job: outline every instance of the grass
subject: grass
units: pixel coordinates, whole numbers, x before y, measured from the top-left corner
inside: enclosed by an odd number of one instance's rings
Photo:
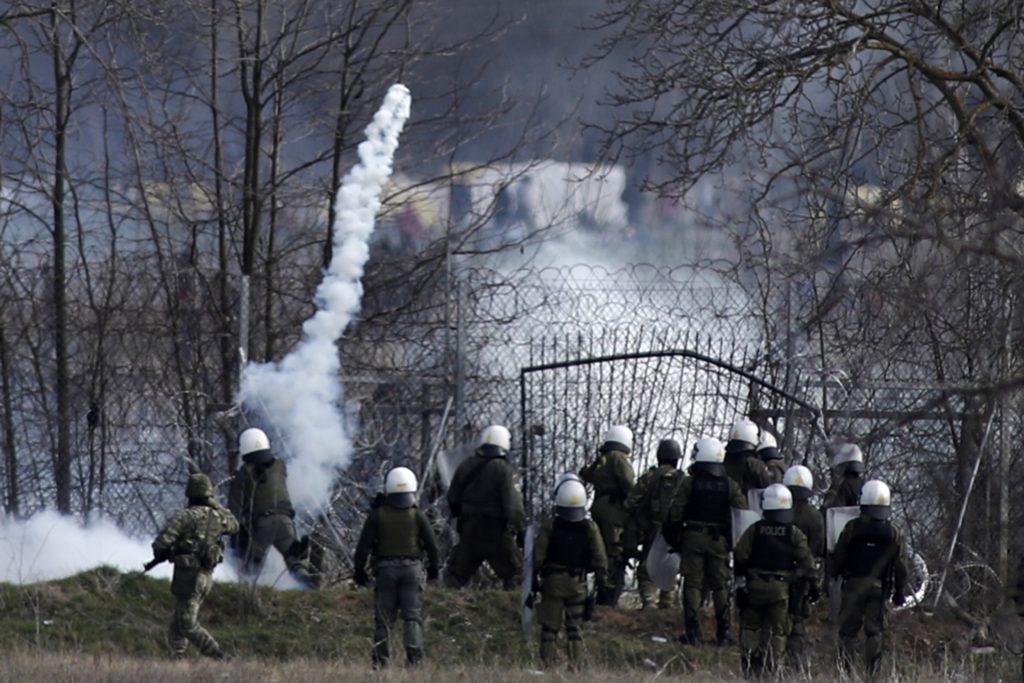
[[[382,674],[369,668],[372,627],[372,591],[338,587],[316,592],[279,591],[236,584],[217,584],[203,607],[199,619],[236,659],[229,663],[166,660],[165,635],[173,601],[167,581],[101,567],[63,580],[24,586],[0,584],[0,655],[4,660],[0,681],[283,681],[532,681],[542,677],[533,671],[538,667],[536,638],[524,639],[518,622],[516,594],[492,590],[455,591],[431,586],[426,590],[425,625],[427,666],[409,673],[400,666]],[[599,608],[598,620],[585,626],[589,681],[637,680],[738,681],[739,659],[737,648],[681,647],[672,641],[680,630],[681,610],[634,611]],[[1006,653],[973,656],[957,622],[907,611],[899,614],[892,625],[893,671],[900,680],[1015,680],[1019,675],[1019,658]],[[835,680],[826,607],[812,621],[815,680]],[[542,676],[546,680],[576,680],[560,669]],[[402,648],[396,637],[392,647],[399,656]],[[713,631],[710,621],[704,624],[705,634]]]

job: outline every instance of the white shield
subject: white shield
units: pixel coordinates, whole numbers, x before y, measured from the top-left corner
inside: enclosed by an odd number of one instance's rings
[[[652,543],[645,560],[645,564],[649,578],[658,589],[669,592],[675,588],[680,566],[680,554],[670,551],[664,536],[659,532]]]
[[[743,534],[751,525],[762,519],[762,516],[759,510],[747,509],[731,508],[732,534],[732,547],[735,548]]]
[[[437,468],[445,488],[447,490],[456,471],[460,464],[467,458],[472,456],[475,451],[475,447],[470,444],[464,444],[440,453],[437,459]]]
[[[833,552],[840,535],[847,524],[860,516],[860,506],[849,506],[847,507],[836,507],[828,509],[826,515],[827,549],[829,553]]]
[[[747,492],[748,509],[751,511],[755,511],[759,516],[762,511],[762,495],[765,489],[752,489]]]
[[[533,618],[534,614],[533,608],[526,605],[526,601],[532,589],[534,550],[534,543],[537,535],[538,527],[535,523],[527,527],[524,539],[524,552],[522,572],[521,605],[521,622],[524,635],[529,637],[532,632]]]

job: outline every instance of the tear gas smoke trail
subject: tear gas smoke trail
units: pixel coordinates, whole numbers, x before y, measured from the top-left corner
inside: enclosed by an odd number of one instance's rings
[[[368,239],[372,233],[382,190],[392,171],[392,163],[399,137],[410,110],[410,93],[404,85],[392,85],[383,104],[366,130],[366,139],[358,148],[360,162],[344,178],[336,196],[335,239],[331,263],[314,297],[319,310],[303,324],[303,339],[280,363],[249,364],[244,373],[240,395],[242,403],[261,414],[271,430],[275,450],[295,456],[289,464],[290,491],[295,505],[312,510],[327,504],[335,471],[348,465],[352,450],[339,407],[343,392],[339,377],[340,363],[336,343],[360,307],[364,267],[369,255]]]

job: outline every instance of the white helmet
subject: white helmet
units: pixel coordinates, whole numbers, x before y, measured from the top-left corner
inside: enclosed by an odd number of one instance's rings
[[[270,448],[270,442],[265,432],[257,428],[248,428],[241,433],[238,439],[239,453],[244,462],[256,464],[270,462],[273,458]]]
[[[628,426],[622,425],[616,425],[608,429],[604,434],[602,450],[618,450],[630,453],[633,447],[633,432]]]
[[[775,459],[782,459],[782,455],[779,453],[777,441],[774,435],[767,431],[763,431],[759,442],[756,448],[757,455],[764,461]]]
[[[582,486],[582,479],[575,473],[568,472],[559,476],[553,489],[553,494],[556,498],[560,489],[566,482],[572,481],[580,483]]]
[[[388,472],[385,482],[385,492],[388,503],[395,507],[404,508],[411,507],[415,502],[415,496],[417,489],[417,480],[415,474],[409,469],[405,467],[396,467]]]
[[[814,482],[812,473],[808,468],[802,465],[795,465],[788,468],[784,474],[783,480],[783,484],[788,487],[796,500],[805,500],[811,497],[813,490],[813,486]]]
[[[723,476],[725,471],[724,465],[725,453],[725,448],[719,439],[712,437],[708,437],[698,440],[693,446],[693,467],[700,471],[717,476]]]
[[[726,448],[727,452],[740,452],[754,450],[758,442],[759,427],[749,419],[743,418],[734,423],[730,431]]]
[[[861,507],[861,512],[872,518],[882,520],[891,517],[891,494],[889,486],[880,480],[870,480],[862,486],[859,503]]]
[[[837,446],[833,458],[833,468],[842,468],[844,472],[859,473],[864,472],[864,458],[861,450],[856,444],[850,443],[842,443]]]
[[[483,455],[489,457],[503,457],[507,454],[511,447],[511,436],[509,430],[505,427],[501,425],[491,425],[482,430],[479,438],[478,451]]]
[[[586,510],[587,494],[584,486],[580,481],[567,480],[557,487],[555,497],[555,515],[567,521],[580,521],[585,518]]]
[[[766,520],[781,523],[788,523],[793,521],[794,514],[792,509],[793,497],[789,489],[784,484],[772,484],[765,489],[762,494],[762,514]]]

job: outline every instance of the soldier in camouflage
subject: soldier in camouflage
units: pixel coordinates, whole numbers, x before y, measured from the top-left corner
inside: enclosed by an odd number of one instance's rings
[[[825,550],[825,532],[823,520],[820,512],[811,502],[813,491],[813,477],[809,469],[801,465],[794,465],[786,471],[783,482],[789,489],[793,497],[794,524],[802,531],[807,538],[808,546],[816,564],[815,577],[819,576],[820,566]],[[786,646],[786,650],[789,660],[798,666],[807,668],[806,628],[805,623],[811,613],[811,601],[807,591],[802,591],[801,599],[791,602],[791,624]]]
[[[588,573],[594,572],[595,585],[600,592],[606,586],[607,558],[601,536],[596,524],[586,518],[586,490],[581,482],[568,480],[556,487],[554,517],[546,519],[542,524],[534,544],[535,571],[532,585],[533,589],[527,599],[526,606],[533,607],[535,594],[540,593],[540,602],[536,609],[537,620],[541,627],[540,653],[543,664],[548,667],[554,664],[557,656],[556,641],[564,619],[570,670],[578,670],[582,663],[582,637],[581,628],[588,594],[586,578]]]
[[[656,602],[658,608],[669,608],[675,600],[675,591],[659,591],[655,601],[655,588],[648,576],[644,560],[662,525],[672,501],[686,475],[677,467],[681,457],[681,448],[677,441],[670,439],[660,441],[657,451],[657,466],[651,468],[639,478],[626,500],[625,508],[628,517],[624,539],[635,539],[641,546],[639,553],[640,562],[637,572],[637,580],[642,610]],[[635,555],[634,540],[624,542],[624,549],[627,555]]]
[[[633,432],[623,424],[611,427],[605,434],[602,445],[595,460],[581,469],[579,475],[583,481],[592,485],[594,489],[594,498],[591,508],[591,516],[599,528],[608,557],[609,577],[607,589],[598,592],[597,599],[598,604],[616,606],[624,586],[626,563],[622,541],[627,516],[625,504],[634,485],[635,474],[628,457],[633,446]]]
[[[205,474],[192,474],[185,488],[189,506],[173,515],[152,544],[154,560],[150,565],[166,560],[174,561],[174,570],[171,589],[176,601],[169,632],[169,645],[173,656],[184,658],[189,640],[196,645],[202,654],[219,659],[225,659],[224,652],[212,635],[199,624],[198,613],[201,604],[211,588],[213,570],[223,559],[223,536],[237,533],[239,528],[236,518],[215,500],[212,482]]]
[[[684,578],[683,597],[685,633],[680,640],[688,644],[700,644],[699,610],[705,589],[711,593],[716,617],[716,641],[720,646],[734,642],[729,633],[729,587],[732,574],[729,565],[729,548],[731,537],[731,507],[745,509],[748,502],[736,482],[727,477],[724,464],[725,452],[721,442],[714,438],[703,438],[695,444],[691,475],[683,481],[669,508],[663,527],[664,536],[670,547],[681,553],[681,570]]]
[[[294,522],[295,511],[287,488],[287,470],[284,462],[274,457],[267,436],[262,430],[251,428],[239,434],[239,450],[243,463],[231,481],[228,500],[229,509],[238,517],[242,529],[235,548],[243,559],[245,572],[253,576],[258,575],[270,546],[276,548],[284,559],[292,576],[305,586],[314,586],[305,558],[308,551],[308,538],[305,544],[297,538]]]
[[[773,484],[766,488],[762,496],[762,519],[748,528],[738,542],[734,554],[736,577],[746,580],[736,599],[740,608],[740,642],[744,672],[751,676],[774,672],[782,663],[790,625],[789,620],[790,605],[807,595],[812,603],[818,599],[819,589],[812,556],[805,535],[794,523],[793,498],[788,488],[781,484]]]
[[[776,438],[769,432],[763,431],[756,449],[756,454],[764,464],[768,473],[768,479],[769,483],[782,483],[786,468],[783,457],[778,448]]]
[[[389,639],[391,630],[400,611],[404,624],[403,640],[407,665],[418,665],[423,659],[422,596],[424,590],[422,560],[424,553],[427,557],[426,579],[433,582],[438,578],[439,564],[437,543],[432,529],[424,514],[416,508],[416,476],[407,468],[399,467],[391,470],[386,477],[384,501],[372,508],[363,526],[354,557],[354,580],[359,585],[368,586],[367,561],[371,557],[375,579],[375,626],[372,659],[376,668],[388,665],[390,657]]]
[[[521,583],[522,555],[516,539],[525,525],[524,507],[515,469],[506,459],[511,446],[511,435],[505,426],[492,425],[482,431],[475,455],[461,463],[452,479],[447,498],[452,515],[456,518],[459,540],[447,561],[445,583],[450,587],[461,588],[470,581],[484,561],[488,562],[506,590],[514,590]]]
[[[750,489],[763,489],[771,483],[768,469],[756,453],[759,429],[755,423],[747,419],[742,419],[734,423],[725,446],[725,469],[727,476],[739,486],[744,497]]]
[[[847,524],[840,535],[833,552],[830,573],[835,578],[843,578],[839,622],[840,648],[840,662],[845,671],[851,670],[858,635],[862,627],[865,635],[864,656],[867,673],[873,676],[880,669],[888,599],[898,606],[906,601],[907,573],[904,542],[900,529],[891,522],[891,495],[887,485],[875,479],[863,484],[860,497],[861,516]]]

